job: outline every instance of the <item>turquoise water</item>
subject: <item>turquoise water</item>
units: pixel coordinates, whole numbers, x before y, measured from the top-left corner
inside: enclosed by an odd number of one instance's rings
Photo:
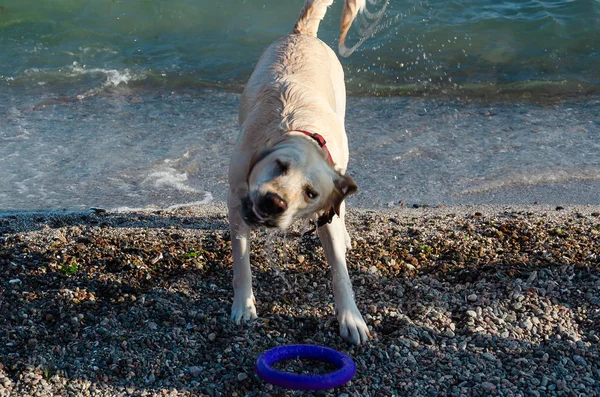
[[[79,94],[87,89],[123,84],[172,88],[189,87],[222,87],[238,91],[251,73],[255,60],[270,42],[290,31],[303,1],[265,0],[261,1],[231,0],[215,1],[167,0],[1,0],[0,5],[0,85],[20,86],[47,85],[65,94]],[[559,1],[521,0],[408,1],[392,0],[377,31],[349,58],[344,60],[350,93],[354,95],[403,95],[423,92],[454,95],[458,92],[493,95],[499,92],[532,95],[542,93],[574,95],[600,91],[600,0]],[[334,47],[338,31],[341,1],[337,1],[328,13],[319,34],[328,43]],[[354,27],[350,41],[357,41],[360,33]],[[374,12],[382,5],[369,5]]]
[[[147,208],[167,208],[226,200],[228,159],[238,132],[237,117],[239,93],[265,46],[291,30],[303,1],[102,0],[0,0],[0,214],[15,211]],[[346,122],[351,154],[349,170],[359,185],[359,193],[349,199],[351,206],[374,208],[409,204],[600,204],[600,0],[557,1],[408,1],[392,0],[376,32],[351,56],[343,60],[349,94]],[[337,0],[321,25],[320,37],[336,48],[341,2]],[[353,27],[350,44],[361,38],[359,29]],[[374,12],[382,5],[372,4],[369,8]]]

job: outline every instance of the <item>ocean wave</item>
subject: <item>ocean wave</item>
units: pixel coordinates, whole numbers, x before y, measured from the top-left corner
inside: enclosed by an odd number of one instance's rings
[[[145,211],[154,210],[162,210],[173,211],[179,209],[195,207],[209,204],[213,203],[214,199],[210,192],[204,192],[204,199],[190,202],[185,202],[166,206],[162,206],[153,204],[149,204],[142,207],[137,207],[123,206],[109,209],[113,211],[120,213],[125,213]],[[2,215],[1,211],[0,215]]]
[[[471,81],[449,77],[418,79],[416,81],[389,83],[389,76],[373,75],[362,75],[358,72],[349,73],[346,82],[348,95],[359,97],[387,97],[425,95],[445,97],[492,97],[508,99],[529,99],[539,97],[555,97],[590,95],[600,93],[600,84],[576,78],[534,80],[532,79],[514,82],[490,81]],[[65,90],[71,92],[76,99],[82,99],[107,92],[126,89],[130,90],[159,88],[169,90],[192,89],[204,89],[209,88],[241,93],[245,81],[212,81],[208,76],[191,73],[175,73],[146,70],[89,68],[76,64],[55,71],[51,71],[35,68],[27,69],[22,76],[12,77],[0,77],[0,86],[3,82],[8,86],[39,87],[58,91]]]
[[[198,190],[186,184],[188,177],[187,173],[183,172],[178,172],[175,168],[165,167],[164,169],[153,171],[142,181],[142,185],[149,185],[157,189],[174,189],[174,190],[186,193],[199,193]]]
[[[50,69],[32,68],[26,69],[20,76],[4,77],[0,77],[0,82],[4,81],[8,86],[41,87],[46,87],[50,89],[60,88],[64,87],[74,91],[79,91],[76,95],[78,99],[83,99],[90,96],[95,95],[103,91],[128,85],[134,82],[144,82],[147,78],[147,73],[144,71],[133,71],[127,68],[120,69],[89,68],[74,61],[71,65],[54,70]]]
[[[219,2],[173,0],[168,7],[154,2],[117,2],[106,0],[94,2],[55,4],[40,3],[39,7],[29,7],[24,3],[11,0],[4,3],[5,11],[0,19],[1,48],[0,85],[41,87],[84,97],[112,90],[163,87],[169,89],[216,87],[234,91],[241,90],[263,50],[273,41],[289,32],[297,16],[299,6],[290,3],[267,0],[258,7],[255,3],[226,0]],[[376,14],[387,0],[373,0],[372,15],[378,23],[361,25],[359,21],[349,34],[348,42],[362,44],[350,57],[342,59],[350,94],[359,96],[438,95],[491,95],[513,93],[529,95],[576,95],[600,92],[600,77],[597,66],[600,62],[600,6],[598,1],[563,2],[527,0],[516,2],[498,2],[490,0],[399,2],[390,2],[382,15]],[[342,2],[336,1],[321,24],[319,37],[333,48],[337,48],[338,23]]]

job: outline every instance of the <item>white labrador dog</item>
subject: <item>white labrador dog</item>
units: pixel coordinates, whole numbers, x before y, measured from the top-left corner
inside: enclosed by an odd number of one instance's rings
[[[240,134],[230,161],[228,206],[233,254],[233,276],[234,298],[230,317],[236,322],[257,318],[249,257],[249,229],[255,227],[286,228],[296,220],[302,218],[318,218],[318,233],[328,262],[332,269],[333,289],[341,337],[355,344],[365,342],[370,336],[368,328],[356,305],[346,264],[345,253],[351,242],[344,223],[344,199],[358,189],[351,177],[344,175],[349,158],[347,140],[344,125],[346,95],[342,67],[334,52],[316,36],[319,24],[332,0],[307,0],[291,34],[273,43],[262,55],[242,95],[239,113]],[[364,10],[366,0],[345,0],[339,44],[340,53],[348,52],[344,42],[348,30],[358,12]]]

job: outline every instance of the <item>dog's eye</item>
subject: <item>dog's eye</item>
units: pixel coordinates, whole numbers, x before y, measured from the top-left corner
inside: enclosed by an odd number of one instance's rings
[[[311,200],[313,200],[317,198],[319,194],[312,189],[308,187],[306,188],[305,189],[305,193],[307,197]]]
[[[276,159],[276,163],[280,173],[283,174],[287,173],[287,172],[289,168],[289,163]]]

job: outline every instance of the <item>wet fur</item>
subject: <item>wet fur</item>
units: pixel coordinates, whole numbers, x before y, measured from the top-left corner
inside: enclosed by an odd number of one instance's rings
[[[234,265],[233,274],[234,300],[230,317],[236,322],[251,320],[257,316],[253,291],[249,255],[250,246],[249,233],[252,227],[270,227],[285,228],[298,219],[331,216],[331,222],[319,227],[318,232],[328,263],[331,267],[336,311],[342,337],[356,344],[366,341],[369,336],[369,331],[356,305],[346,265],[345,252],[350,246],[350,239],[345,226],[345,198],[357,190],[355,182],[345,173],[349,157],[347,140],[344,125],[346,95],[342,67],[334,52],[316,36],[319,24],[332,0],[307,0],[292,33],[270,45],[259,60],[242,96],[239,111],[240,135],[232,154],[229,170],[229,189],[228,204]],[[356,0],[346,0],[342,22],[347,30],[361,4]],[[295,130],[304,130],[317,133],[324,137],[335,166],[329,163],[326,154],[313,139]]]

